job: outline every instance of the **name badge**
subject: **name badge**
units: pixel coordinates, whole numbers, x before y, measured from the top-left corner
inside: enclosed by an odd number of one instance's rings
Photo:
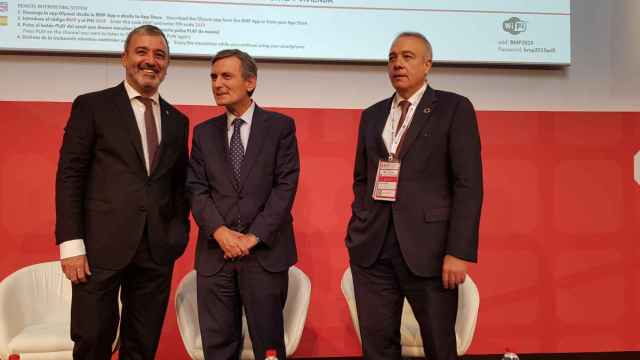
[[[379,160],[375,183],[372,196],[374,200],[388,201],[392,202],[396,201],[397,185],[398,187],[399,176],[401,165],[400,161],[396,160],[392,160],[388,161],[384,160]]]

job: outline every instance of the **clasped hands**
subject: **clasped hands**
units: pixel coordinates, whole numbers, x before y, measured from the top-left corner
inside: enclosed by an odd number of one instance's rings
[[[213,237],[217,242],[223,251],[224,253],[224,258],[233,260],[249,255],[250,251],[257,243],[257,237],[253,234],[244,234],[230,229],[223,225],[216,229],[213,233]]]

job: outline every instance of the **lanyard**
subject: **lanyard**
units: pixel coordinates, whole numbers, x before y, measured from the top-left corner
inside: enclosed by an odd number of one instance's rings
[[[390,150],[389,155],[389,161],[393,161],[393,160],[398,158],[398,155],[404,142],[405,136],[408,130],[408,128],[411,122],[411,118],[409,118],[410,108],[412,107],[408,107],[404,120],[400,128],[395,130],[395,132],[392,137],[392,141]],[[403,118],[401,117],[399,121]]]

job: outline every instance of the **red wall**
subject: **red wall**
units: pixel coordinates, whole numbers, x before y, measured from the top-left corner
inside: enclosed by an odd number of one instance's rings
[[[572,352],[640,350],[640,336],[636,324],[640,323],[640,247],[636,244],[640,236],[640,186],[633,181],[633,156],[640,148],[640,113],[550,112],[504,112],[484,111],[478,113],[483,145],[485,180],[485,200],[481,225],[480,264],[473,267],[471,273],[479,288],[481,299],[478,327],[470,353],[498,353],[508,347],[520,352]],[[300,186],[294,209],[294,216],[300,260],[298,265],[312,280],[312,298],[304,335],[296,355],[300,357],[359,355],[359,345],[338,284],[348,261],[343,242],[351,198],[351,178],[359,110],[277,109],[296,118],[302,165]],[[24,265],[58,258],[54,243],[54,180],[60,142],[70,107],[70,103],[28,102],[0,102],[1,125],[0,136],[0,279]],[[158,359],[187,359],[178,331],[172,301],[167,315]],[[180,106],[192,118],[192,125],[221,112],[219,108],[203,106]],[[193,267],[194,242],[177,264],[173,283],[174,290],[182,276]]]

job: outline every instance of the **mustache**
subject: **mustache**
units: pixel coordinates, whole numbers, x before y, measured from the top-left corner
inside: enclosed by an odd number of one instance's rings
[[[138,67],[141,70],[151,70],[155,72],[159,72],[158,71],[157,67],[151,64],[143,64]]]

